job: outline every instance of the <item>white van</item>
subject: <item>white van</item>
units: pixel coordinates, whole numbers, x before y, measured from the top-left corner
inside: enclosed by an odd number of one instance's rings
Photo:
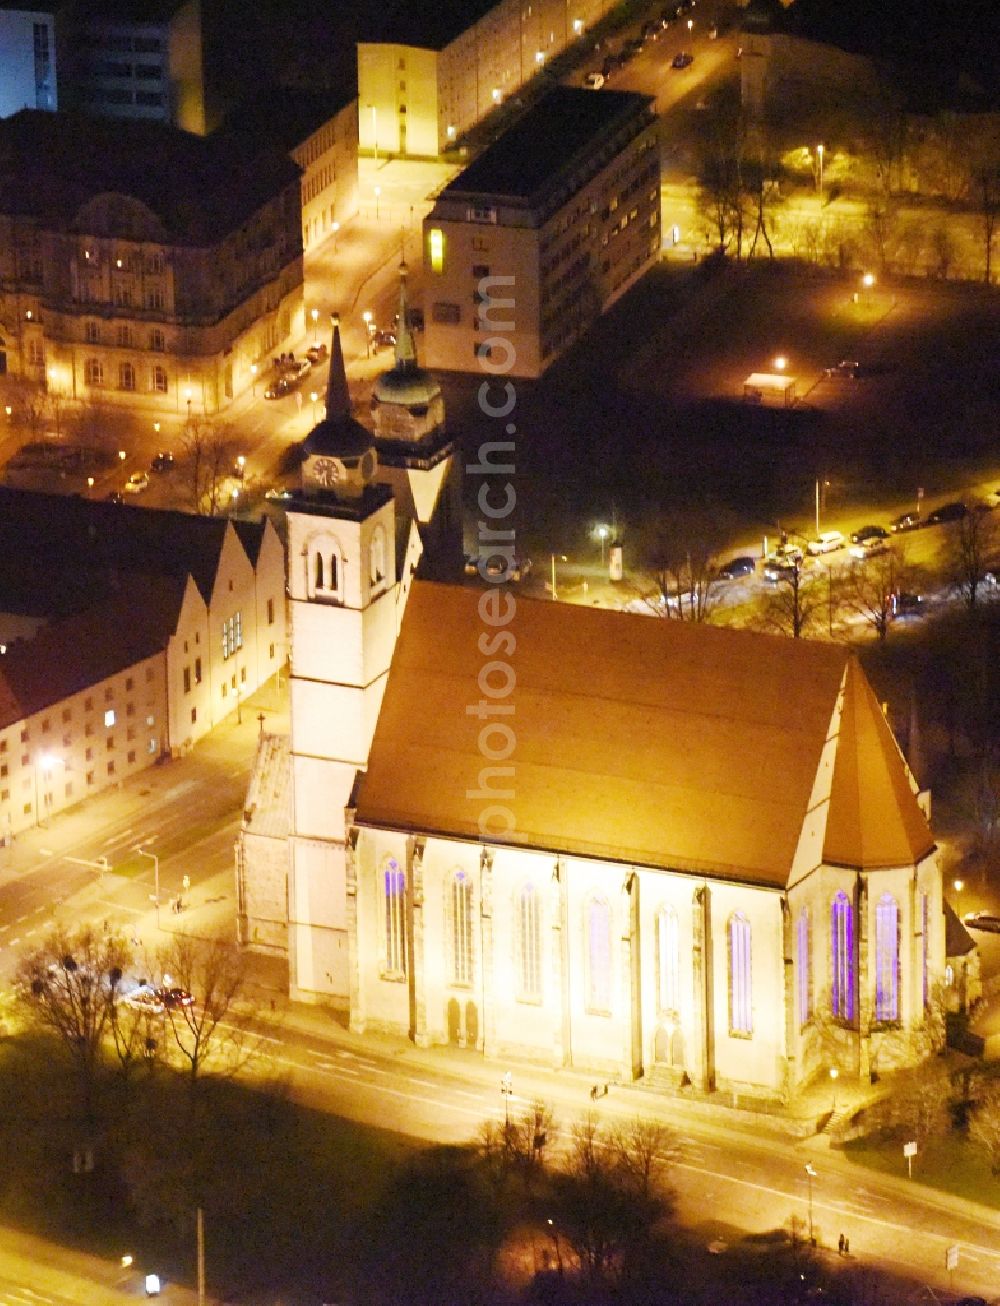
[[[820,534],[818,538],[809,542],[807,548],[809,554],[815,556],[835,551],[843,547],[846,540],[840,531],[828,531]]]

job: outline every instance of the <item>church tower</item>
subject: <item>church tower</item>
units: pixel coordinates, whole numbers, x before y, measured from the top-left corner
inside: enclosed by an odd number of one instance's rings
[[[376,378],[371,399],[371,417],[379,460],[379,480],[392,486],[398,517],[417,524],[423,548],[421,575],[437,579],[453,579],[462,573],[462,524],[460,479],[454,444],[447,434],[444,399],[437,378],[419,366],[407,295],[407,265],[400,263],[399,307],[394,367]]]
[[[392,488],[377,481],[378,461],[372,434],[352,418],[339,327],[334,324],[325,416],[304,442],[300,488],[288,504],[288,591],[290,612],[291,824],[288,893],[289,994],[303,1000],[347,1001],[348,991],[346,896],[345,812],[358,769],[366,765],[394,646],[397,629],[396,523]]]

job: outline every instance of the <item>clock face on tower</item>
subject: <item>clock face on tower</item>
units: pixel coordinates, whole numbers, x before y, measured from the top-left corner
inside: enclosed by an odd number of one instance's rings
[[[344,474],[344,468],[339,460],[328,456],[311,458],[307,468],[308,477],[311,482],[319,487],[333,489],[342,481]]]

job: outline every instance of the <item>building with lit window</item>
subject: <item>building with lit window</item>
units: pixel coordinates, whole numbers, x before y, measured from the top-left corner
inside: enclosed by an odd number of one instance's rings
[[[0,835],[14,833],[148,766],[164,755],[185,752],[284,665],[287,657],[283,547],[271,523],[204,517],[0,488],[0,751]]]
[[[26,110],[0,122],[0,147],[6,162],[0,181],[0,335],[7,370],[75,400],[121,401],[193,416],[214,413],[253,384],[252,366],[304,331],[299,170],[287,154],[235,133],[200,138],[159,123],[104,120]]]
[[[392,7],[375,40],[358,42],[359,141],[362,151],[372,155],[437,156],[543,68],[546,62],[584,36],[589,29],[615,7],[615,0],[462,0],[438,6],[418,5],[410,1]]]
[[[394,1032],[423,1045],[452,1044],[610,1075],[783,1097],[831,1065],[850,1075],[918,1060],[943,1041],[939,992],[946,967],[941,874],[921,795],[855,657],[832,645],[530,600],[417,581],[407,604],[367,762],[350,803],[346,908],[352,1029]]]
[[[658,259],[660,247],[660,181],[657,127],[651,98],[626,92],[592,92],[562,87],[553,90],[440,192],[424,225],[426,361],[431,369],[469,372],[493,365],[515,376],[537,377]]]
[[[54,111],[58,105],[56,54],[55,5],[0,2],[0,119],[25,108]]]

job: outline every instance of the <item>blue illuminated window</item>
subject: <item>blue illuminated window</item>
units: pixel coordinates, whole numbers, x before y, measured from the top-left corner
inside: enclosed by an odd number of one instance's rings
[[[383,876],[385,951],[385,972],[394,977],[403,977],[406,972],[405,893],[405,875],[394,858],[390,858],[384,863]]]
[[[729,991],[730,1001],[730,1035],[749,1038],[752,1034],[752,985],[751,962],[751,934],[749,921],[743,913],[737,912],[730,919],[728,929]]]

